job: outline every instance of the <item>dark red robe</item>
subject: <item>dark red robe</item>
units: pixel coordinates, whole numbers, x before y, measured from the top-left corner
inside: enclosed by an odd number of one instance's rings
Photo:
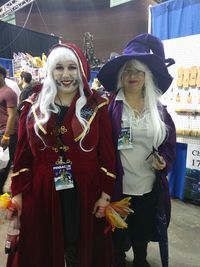
[[[27,114],[32,104],[26,103],[22,112],[19,123],[19,137],[14,164],[12,183],[12,192],[13,196],[22,192],[23,200],[19,245],[17,253],[13,256],[9,256],[8,260],[7,267],[64,267],[64,251],[63,228],[61,214],[61,209],[58,191],[55,190],[53,169],[52,168],[58,158],[59,154],[54,148],[56,142],[54,133],[56,121],[56,114],[52,114],[45,128],[46,134],[40,131],[40,133],[45,142],[46,148],[34,131],[33,126],[34,120],[29,119],[27,123]],[[82,144],[85,149],[93,149],[89,152],[84,152],[80,147],[78,137],[81,130],[80,126],[74,114],[75,108],[76,96],[72,103],[64,118],[63,124],[67,130],[62,136],[63,143],[67,146],[66,157],[72,161],[72,169],[74,177],[77,183],[80,194],[81,209],[80,214],[80,224],[79,255],[80,267],[111,267],[112,263],[111,240],[111,233],[103,234],[106,224],[105,219],[97,219],[92,213],[93,208],[102,191],[110,195],[112,194],[115,178],[115,160],[114,149],[112,144],[111,127],[107,109],[107,101],[99,96],[95,91],[88,98],[87,107],[85,110],[87,120],[90,120],[90,129]]]

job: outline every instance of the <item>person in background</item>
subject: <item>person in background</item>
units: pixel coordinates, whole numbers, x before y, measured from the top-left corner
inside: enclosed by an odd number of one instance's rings
[[[109,95],[109,93],[105,91],[103,86],[102,86],[97,78],[94,78],[92,85],[92,89],[96,90],[100,95],[104,97],[108,97]]]
[[[0,146],[4,148],[4,149],[9,148],[10,159],[6,168],[0,170],[0,194],[4,193],[3,192],[3,188],[9,173],[13,158],[15,150],[17,139],[17,120],[16,116],[17,104],[17,96],[15,92],[9,87],[7,86],[5,82],[6,74],[6,69],[0,65]]]
[[[20,98],[20,102],[21,102],[26,99],[30,96],[32,95],[32,89],[33,87],[31,83],[32,79],[32,77],[31,73],[23,71],[20,75],[21,79],[20,85],[22,89],[21,91]]]
[[[19,100],[21,92],[21,91],[17,83],[13,80],[7,77],[6,76],[5,81],[6,85],[9,87],[16,93],[17,97],[17,102],[19,105],[19,101],[21,100]]]
[[[167,229],[170,218],[170,200],[168,182],[166,177],[170,169],[175,158],[176,136],[174,124],[165,106],[163,106],[159,100],[160,96],[166,91],[172,82],[172,78],[168,72],[167,67],[174,63],[174,59],[165,59],[164,47],[161,41],[156,37],[150,34],[144,33],[133,38],[126,46],[122,55],[115,58],[104,65],[97,75],[97,77],[106,90],[114,92],[112,98],[109,108],[112,121],[113,131],[113,137],[116,149],[117,157],[117,175],[115,191],[113,199],[116,200],[126,196],[132,196],[131,208],[135,211],[127,217],[128,231],[118,230],[114,232],[113,239],[115,255],[115,267],[125,267],[125,248],[127,244],[131,244],[134,254],[133,267],[149,267],[150,265],[146,259],[148,242],[153,241],[159,241],[162,262],[163,266],[168,266]]]
[[[20,234],[17,252],[8,256],[7,267],[64,267],[65,263],[69,267],[112,267],[112,244],[111,233],[104,234],[106,224],[104,209],[109,205],[115,182],[115,158],[114,147],[112,143],[112,132],[108,109],[108,100],[102,97],[89,87],[90,71],[86,58],[81,50],[74,44],[65,43],[54,46],[48,55],[47,64],[47,75],[43,85],[33,89],[35,95],[24,101],[19,122],[19,134],[11,184],[12,198],[13,203],[17,203],[20,217]]]

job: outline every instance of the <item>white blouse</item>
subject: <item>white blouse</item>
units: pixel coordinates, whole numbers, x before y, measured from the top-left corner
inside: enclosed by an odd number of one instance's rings
[[[126,127],[130,127],[130,131],[132,143],[130,148],[120,148],[120,156],[122,164],[124,170],[123,183],[123,193],[130,195],[142,195],[146,193],[151,192],[155,178],[155,174],[151,167],[152,158],[145,160],[152,151],[153,141],[153,127],[151,121],[150,113],[148,109],[146,109],[141,113],[138,112],[130,107],[125,98],[124,94],[122,90],[120,90],[116,98],[116,101],[123,100],[123,108],[121,126],[122,128]]]

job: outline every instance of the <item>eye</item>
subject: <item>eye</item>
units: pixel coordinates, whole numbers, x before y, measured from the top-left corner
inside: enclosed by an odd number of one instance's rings
[[[125,69],[124,72],[125,74],[130,75],[134,74],[135,75],[140,75],[144,73],[145,72],[135,69]]]
[[[65,68],[61,65],[56,65],[55,69],[58,70],[63,70]]]
[[[77,66],[75,65],[71,65],[67,68],[70,70],[76,70],[77,68]]]

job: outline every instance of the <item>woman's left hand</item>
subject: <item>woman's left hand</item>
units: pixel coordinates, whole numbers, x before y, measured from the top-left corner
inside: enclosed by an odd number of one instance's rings
[[[97,200],[94,206],[93,213],[94,215],[95,213],[96,218],[101,218],[105,217],[105,209],[110,203],[110,196],[103,192],[102,193],[101,197]]]
[[[162,170],[166,167],[166,163],[163,157],[159,155],[155,156],[157,157],[153,157],[152,167],[156,170]]]

